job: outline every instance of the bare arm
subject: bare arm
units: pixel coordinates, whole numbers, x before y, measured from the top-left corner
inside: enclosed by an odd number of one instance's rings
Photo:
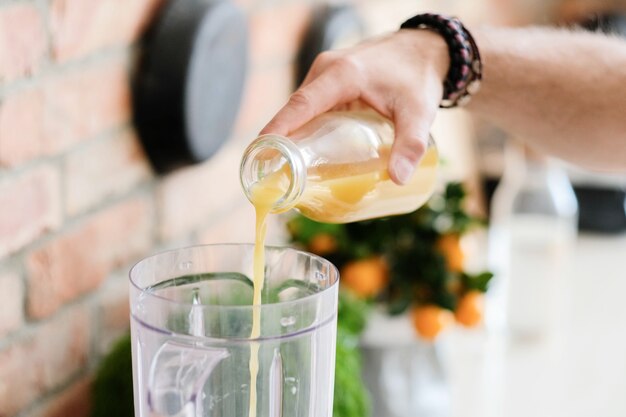
[[[626,170],[626,40],[595,34],[554,29],[533,28],[529,29],[488,29],[476,31],[484,65],[484,82],[480,91],[467,107],[472,112],[517,135],[539,149],[587,167],[603,170]]]
[[[562,30],[532,28],[528,29],[483,29],[474,31],[484,63],[483,86],[467,109],[512,132],[543,150],[584,166],[605,170],[626,170],[626,41],[588,33],[569,32]],[[392,120],[396,127],[396,136],[389,165],[390,177],[399,184],[406,181],[423,153],[426,139],[442,94],[442,85],[449,63],[446,44],[437,34],[421,30],[402,30],[386,37],[369,41],[350,49],[322,54],[315,62],[303,84],[261,133],[287,134],[317,115],[339,105],[361,100]]]

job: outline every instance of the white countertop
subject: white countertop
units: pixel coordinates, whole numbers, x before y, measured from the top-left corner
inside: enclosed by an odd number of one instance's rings
[[[462,329],[455,330],[444,339],[442,352],[449,380],[452,416],[457,417],[626,417],[626,235],[606,236],[582,234],[577,240],[571,273],[564,285],[560,321],[556,332],[549,339],[521,342],[512,340],[496,332],[484,330],[466,331]]]

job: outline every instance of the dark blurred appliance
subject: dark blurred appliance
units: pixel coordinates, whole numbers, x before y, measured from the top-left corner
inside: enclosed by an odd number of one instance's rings
[[[306,32],[298,53],[295,78],[296,87],[301,84],[313,62],[320,52],[354,45],[364,37],[364,24],[353,6],[349,4],[322,4],[314,10],[312,19]]]
[[[147,154],[156,170],[161,174],[179,167],[204,161],[214,154],[229,137],[239,109],[247,68],[248,33],[245,15],[229,0],[169,0],[165,4],[145,35],[140,47],[140,55],[133,80],[133,99],[134,121]]]

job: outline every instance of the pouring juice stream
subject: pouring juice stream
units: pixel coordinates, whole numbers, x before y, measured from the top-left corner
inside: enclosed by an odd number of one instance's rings
[[[256,211],[255,240],[253,267],[254,307],[259,306],[264,283],[266,219],[269,214],[282,212],[295,208],[313,220],[331,223],[344,223],[384,216],[411,212],[426,202],[431,195],[435,186],[438,161],[438,151],[432,140],[409,182],[403,186],[398,186],[389,179],[387,168],[391,145],[393,141],[393,128],[388,120],[368,112],[331,112],[318,117],[295,133],[298,140],[294,142],[287,138],[271,135],[261,136],[246,149],[241,166],[241,177],[243,188]],[[259,368],[259,342],[252,342],[250,354],[250,400],[248,417],[257,417],[257,379]],[[253,308],[251,339],[257,339],[261,334],[261,317],[259,308]]]
[[[252,190],[252,197],[251,201],[254,207],[256,216],[255,231],[255,243],[253,261],[253,311],[251,339],[259,338],[261,331],[261,319],[260,310],[257,306],[261,305],[265,274],[265,241],[267,225],[266,221],[267,217],[275,203],[284,195],[286,189],[285,184],[288,179],[286,172],[282,171],[269,175],[255,185]],[[249,417],[256,417],[257,405],[257,378],[259,367],[258,359],[259,343],[254,341],[251,345],[250,362],[250,388]]]

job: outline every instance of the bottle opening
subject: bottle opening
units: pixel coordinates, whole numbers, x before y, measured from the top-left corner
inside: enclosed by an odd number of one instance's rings
[[[303,192],[306,179],[306,167],[301,152],[295,144],[287,138],[275,135],[262,135],[251,143],[245,151],[240,167],[240,179],[246,197],[254,204],[262,200],[272,200],[272,212],[276,213],[288,210],[294,206]]]

